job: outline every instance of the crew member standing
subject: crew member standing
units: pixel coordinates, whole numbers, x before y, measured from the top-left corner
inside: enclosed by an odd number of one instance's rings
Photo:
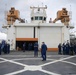
[[[7,43],[7,54],[11,53],[10,52],[10,45],[11,44]]]
[[[58,54],[61,54],[61,46],[62,48],[61,44],[61,42],[58,46]]]
[[[34,56],[37,57],[38,55],[38,45],[37,41],[34,45]]]
[[[66,54],[69,55],[70,46],[68,42],[66,44]]]
[[[23,52],[25,52],[26,44],[27,43],[23,43]]]
[[[76,43],[74,43],[74,52],[76,55]]]
[[[47,45],[46,46],[45,42],[42,42],[41,50],[42,54],[41,52],[43,60],[41,61],[46,61],[46,57]]]
[[[0,44],[0,56],[1,54],[1,42]]]
[[[63,55],[67,54],[66,53],[66,46],[64,42],[62,46],[63,50]]]
[[[74,48],[73,43],[70,43],[70,53],[69,51],[70,55],[73,55]]]

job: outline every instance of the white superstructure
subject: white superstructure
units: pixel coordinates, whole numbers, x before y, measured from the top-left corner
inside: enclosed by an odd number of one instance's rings
[[[60,43],[62,43],[67,41],[68,39],[70,42],[70,35],[69,30],[70,28],[65,26],[63,23],[46,23],[46,17],[47,19],[46,10],[44,9],[48,8],[46,6],[44,7],[30,7],[31,9],[31,23],[14,23],[14,24],[10,26],[9,25],[3,26],[7,28],[7,42],[9,42],[11,46],[11,50],[16,50],[17,47],[19,47],[18,44],[19,44],[21,49],[21,45],[25,42],[27,43],[30,42],[34,43],[34,42],[38,41],[39,47],[40,49],[41,47],[42,42],[45,42],[47,44],[48,50],[57,50],[59,42]]]

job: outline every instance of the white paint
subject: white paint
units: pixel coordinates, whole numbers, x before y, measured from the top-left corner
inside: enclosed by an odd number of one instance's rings
[[[42,67],[38,66],[30,65],[31,66],[27,66],[26,65],[25,70],[33,71],[42,70]]]
[[[37,71],[38,70],[45,73],[52,75],[62,75],[60,74],[54,73],[49,71],[43,70],[42,67],[50,64],[50,65],[56,63],[60,61],[61,62],[63,62],[71,64],[76,66],[76,64],[71,62],[64,61],[64,60],[69,59],[75,57],[76,57],[76,56],[71,56],[57,60],[47,63],[43,64],[38,66],[39,65],[29,65],[31,66],[17,62],[10,60],[2,58],[0,58],[1,59],[5,61],[19,65],[24,66],[24,69],[10,73],[4,75],[15,75],[28,70],[31,71]],[[34,57],[33,59],[35,59]],[[29,59],[30,59],[30,58],[29,57]]]
[[[0,61],[0,63],[3,63],[7,61],[5,61]]]
[[[67,61],[60,61],[63,62],[74,65],[75,67],[76,65],[76,63],[71,62]]]
[[[60,74],[59,74],[51,72],[44,70],[39,70],[42,72],[52,75],[62,75]]]
[[[43,41],[47,44],[48,48],[57,48],[58,44],[62,42],[62,38],[61,40],[62,36],[61,34],[63,33],[61,33],[62,27],[52,27],[54,26],[47,27],[49,26],[45,27],[42,26],[42,28],[41,26],[39,31],[40,31],[39,37],[40,36],[39,38],[41,39],[39,39],[40,43],[40,45],[39,43],[40,47]]]
[[[0,44],[2,40],[6,40],[7,38],[7,34],[0,32]]]
[[[68,39],[70,43],[70,35],[69,28],[68,28],[65,26],[64,26],[62,31],[63,33],[63,38],[64,42],[67,42]]]
[[[24,27],[26,26],[22,27],[18,27],[20,26],[16,27],[16,35],[15,33],[16,37],[14,38],[33,38],[33,27],[28,27],[30,26]],[[27,23],[27,25],[28,25],[28,24]]]
[[[14,60],[41,60],[41,58],[20,58],[18,59],[11,59]]]
[[[28,55],[1,55],[1,57],[34,57],[34,55],[30,55],[32,54]],[[47,57],[66,57],[70,55],[68,55],[47,55]],[[41,55],[38,55],[38,57],[41,57]]]
[[[41,60],[43,58],[21,58],[17,59],[11,59],[13,60],[17,60],[15,61],[22,60]],[[46,59],[49,60],[56,60],[54,59]]]
[[[9,60],[4,58],[0,58],[1,59],[8,62],[16,64],[21,66],[25,66],[24,67],[28,65],[26,65],[12,60]]]
[[[4,75],[15,75],[21,73],[25,71],[25,69],[23,69],[21,70],[10,73]]]
[[[69,40],[69,29],[64,26],[64,24],[60,23],[16,23],[18,24],[14,23],[14,25],[9,28],[8,28],[7,32],[8,30],[8,39],[13,40],[14,46],[13,44],[13,49],[15,49],[16,42],[16,38],[34,38],[34,27],[36,28],[35,31],[36,29],[35,36],[36,34],[36,38],[38,38],[39,47],[41,47],[41,44],[43,41],[47,44],[48,48],[57,48],[59,43],[63,43],[65,41]],[[37,27],[40,26],[40,28]],[[66,37],[68,38],[65,38]]]
[[[10,45],[10,50],[15,50],[15,39],[16,41],[15,36],[16,36],[15,33],[15,28],[12,24],[10,27],[7,27],[7,43],[11,44]]]
[[[68,57],[61,59],[50,62],[40,65],[41,66],[45,66],[50,64],[50,65],[55,63],[61,61],[68,59],[75,57],[76,56],[72,56]]]

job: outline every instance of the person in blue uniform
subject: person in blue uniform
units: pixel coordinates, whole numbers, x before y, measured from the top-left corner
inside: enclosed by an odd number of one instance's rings
[[[70,53],[69,51],[70,55],[73,55],[74,47],[73,43],[70,43]]]
[[[74,52],[76,55],[76,43],[74,43]]]
[[[2,40],[1,50],[4,52],[5,55],[5,40]]]
[[[70,46],[69,43],[66,43],[66,54],[69,55]]]
[[[32,50],[32,43],[29,43],[28,46],[28,50]]]
[[[66,46],[64,42],[62,46],[63,50],[63,55],[67,54],[66,53]]]
[[[7,43],[5,41],[4,50],[4,54],[7,54]]]
[[[61,43],[59,43],[58,48],[58,54],[61,54],[61,47],[62,49]]]
[[[41,50],[42,54],[41,52],[43,60],[41,61],[46,61],[46,56],[47,46],[44,41],[43,43],[42,41]]]
[[[26,48],[26,43],[23,43],[23,52],[25,52]]]
[[[38,44],[39,43],[35,42],[34,47],[34,56],[37,57],[38,55]]]
[[[11,44],[7,43],[7,54],[11,53],[10,52],[10,45]]]
[[[0,56],[1,54],[1,42],[0,44]]]

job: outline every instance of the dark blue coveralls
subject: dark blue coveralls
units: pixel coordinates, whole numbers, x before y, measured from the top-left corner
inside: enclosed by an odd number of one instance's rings
[[[66,45],[66,54],[69,55],[70,46],[68,42]]]
[[[25,52],[26,48],[26,43],[24,43],[23,46],[23,52]]]
[[[4,48],[4,53],[7,54],[7,43],[5,43]]]
[[[44,44],[42,44],[41,48],[41,52],[43,60],[46,60],[46,56],[47,46]]]
[[[65,56],[66,52],[66,46],[63,42],[62,49],[63,47],[63,53]]]
[[[29,43],[28,46],[28,50],[32,50],[32,43]]]
[[[5,54],[5,41],[3,39],[1,49]]]
[[[1,42],[0,44],[0,56],[1,54]]]
[[[34,56],[38,56],[38,43],[35,43],[34,46]]]
[[[61,47],[62,47],[60,43],[58,46],[58,54],[61,54]]]
[[[74,52],[76,55],[76,44],[74,44]]]
[[[7,44],[7,52],[9,55],[10,51],[10,44]]]
[[[73,55],[74,47],[72,43],[70,45],[70,55]]]

